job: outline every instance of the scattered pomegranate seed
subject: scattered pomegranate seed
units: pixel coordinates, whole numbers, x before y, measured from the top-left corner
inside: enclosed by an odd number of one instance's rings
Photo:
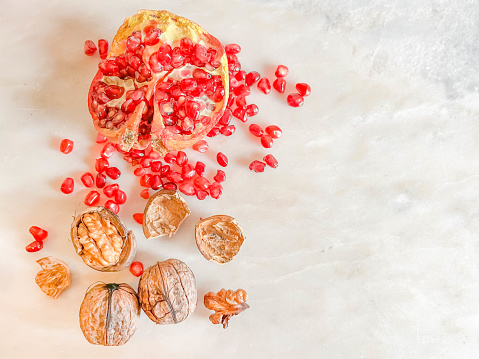
[[[42,249],[43,247],[43,242],[39,241],[33,241],[33,242],[27,245],[26,247],[26,251],[29,252],[36,252]]]
[[[94,206],[98,204],[100,200],[100,193],[96,191],[92,191],[88,193],[84,201],[85,205],[90,206]]]
[[[273,83],[273,88],[280,93],[284,93],[285,91],[286,85],[286,81],[282,78],[277,78]]]
[[[295,87],[299,94],[303,96],[304,97],[309,96],[311,92],[311,88],[308,84],[304,83],[297,83]]]
[[[142,167],[139,167],[134,170],[134,175],[139,177],[142,176],[147,173],[146,169]]]
[[[139,277],[143,274],[144,270],[143,264],[140,262],[132,262],[130,266],[130,271],[135,277]]]
[[[287,100],[288,105],[292,107],[299,107],[303,105],[304,101],[304,97],[297,93],[293,93],[293,94],[288,95]]]
[[[118,214],[120,207],[119,205],[112,200],[107,200],[104,206],[105,207],[107,208],[116,214]]]
[[[101,157],[107,159],[111,157],[116,150],[115,146],[111,143],[107,143],[103,148],[101,152]]]
[[[127,197],[125,193],[121,190],[117,190],[115,194],[115,202],[120,205],[126,203]]]
[[[94,182],[94,178],[92,174],[88,172],[87,172],[81,176],[81,180],[84,185],[84,186],[89,188],[92,187],[95,181]]]
[[[174,183],[181,183],[184,181],[183,177],[180,172],[175,171],[171,170],[166,177],[168,180]]]
[[[284,77],[288,74],[289,70],[288,67],[287,67],[283,65],[278,65],[278,66],[275,72],[275,76],[279,78],[283,78]]]
[[[139,224],[142,224],[143,222],[143,213],[137,213],[133,214],[133,217],[135,221]]]
[[[220,133],[225,136],[230,136],[234,133],[236,128],[235,127],[234,125],[228,125],[230,126],[225,126],[220,129]]]
[[[264,77],[259,80],[257,86],[259,90],[265,94],[266,94],[270,93],[271,89],[271,85],[269,80],[268,79]]]
[[[179,188],[180,192],[184,193],[183,194],[191,196],[195,194],[196,191],[195,190],[194,186],[191,182],[187,182],[180,185]]]
[[[263,134],[261,137],[261,143],[264,148],[271,148],[273,144],[273,140],[271,136],[266,134]]]
[[[72,193],[74,188],[74,181],[72,178],[68,177],[62,182],[61,187],[61,192],[68,194]]]
[[[259,111],[259,109],[257,105],[255,104],[251,104],[246,107],[246,111],[247,116],[251,117],[257,115]]]
[[[248,73],[245,78],[245,83],[247,86],[251,86],[255,83],[260,79],[260,75],[258,72],[254,71],[249,73]]]
[[[217,182],[220,183],[220,182],[224,182],[226,178],[226,176],[225,172],[221,170],[217,170],[217,172],[213,179]]]
[[[103,143],[107,141],[107,138],[103,135],[99,133],[98,134],[96,139],[96,143]]]
[[[145,189],[140,192],[140,196],[145,199],[148,199],[149,197],[149,189]]]
[[[274,168],[278,167],[278,162],[275,157],[271,154],[269,154],[265,156],[264,155],[263,159],[266,164],[271,167]]]
[[[151,177],[150,184],[151,188],[154,190],[158,190],[162,185],[162,181],[160,176],[158,175],[154,175]]]
[[[237,54],[241,52],[241,47],[237,44],[227,44],[229,45],[225,45],[225,52],[228,54]]]
[[[105,171],[106,175],[112,179],[115,180],[119,178],[121,174],[121,171],[116,167],[107,167]]]
[[[116,193],[119,189],[119,185],[115,183],[114,184],[108,185],[103,188],[103,193],[109,198],[114,197]]]
[[[97,159],[95,163],[95,170],[99,173],[103,172],[104,171],[109,167],[109,161],[106,159],[101,157]]]
[[[181,167],[185,165],[187,163],[188,159],[188,158],[185,152],[181,151],[178,151],[176,157],[176,163]]]
[[[29,231],[35,239],[37,241],[43,241],[48,236],[48,232],[45,230],[37,226],[33,226],[29,228]]]
[[[90,40],[86,40],[84,46],[84,53],[88,56],[92,56],[96,53],[97,49],[97,48],[94,42]]]
[[[218,152],[217,157],[217,161],[220,166],[225,167],[228,165],[228,160],[227,156],[222,153],[223,152]]]
[[[72,141],[68,139],[63,139],[61,142],[60,147],[60,151],[65,154],[68,154],[72,152],[74,144],[73,141]]]
[[[172,168],[168,165],[163,165],[160,170],[160,175],[163,177],[167,176],[171,169]]]
[[[205,164],[203,162],[199,161],[197,161],[195,167],[195,172],[200,176],[204,173],[205,169]]]
[[[209,188],[210,184],[211,184],[209,180],[202,176],[198,176],[200,177],[195,178],[194,183],[195,186],[201,190],[205,190]]]
[[[175,190],[177,189],[177,185],[176,184],[171,182],[168,182],[163,185],[164,190],[165,189],[170,190]]]
[[[96,176],[96,181],[95,181],[97,189],[98,188],[103,188],[106,184],[106,176],[104,174],[100,173],[99,172]]]
[[[176,162],[176,157],[175,155],[171,153],[167,153],[164,157],[165,162],[171,164],[172,164]]]
[[[241,70],[242,71],[237,72],[234,76],[236,80],[240,81],[244,80],[246,76],[246,72]]]
[[[201,153],[205,153],[208,148],[208,144],[206,141],[202,140],[201,140],[197,142],[192,146],[193,150],[197,151]]]
[[[196,196],[199,200],[203,200],[208,196],[208,192],[204,190],[197,190],[196,192]]]
[[[255,160],[249,165],[249,169],[255,172],[264,172],[264,171],[266,164],[260,161],[256,160]]]
[[[282,133],[282,131],[278,126],[274,125],[271,125],[265,128],[265,132],[274,139],[277,139],[281,137]]]
[[[150,174],[144,174],[144,175],[140,177],[140,185],[143,187],[150,188],[151,186],[151,179],[152,175]]]
[[[251,124],[249,127],[249,132],[255,136],[257,137],[261,137],[263,134],[263,130],[259,125],[255,124]]]
[[[106,58],[108,54],[108,41],[104,39],[100,39],[98,40],[98,44],[99,54],[101,59],[106,59]]]
[[[223,188],[221,184],[217,182],[213,182],[210,186],[209,188],[210,194],[212,198],[217,199],[222,195],[222,190]]]
[[[162,164],[162,162],[160,161],[152,161],[150,167],[152,172],[160,172]]]
[[[152,160],[152,159],[148,157],[145,157],[140,160],[140,165],[144,168],[149,168],[151,166]]]

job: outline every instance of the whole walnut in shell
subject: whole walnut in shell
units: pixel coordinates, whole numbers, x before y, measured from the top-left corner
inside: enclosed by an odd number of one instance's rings
[[[81,329],[85,337],[90,343],[107,346],[117,346],[125,344],[131,337],[137,329],[141,310],[136,292],[127,283],[117,284],[112,283],[108,284],[101,283],[94,286],[88,290],[81,305],[79,315]]]
[[[138,291],[140,303],[143,310],[151,320],[158,324],[169,324],[178,323],[186,319],[196,309],[197,295],[196,281],[192,272],[185,263],[176,259],[169,259],[163,262],[158,262],[154,265],[146,269],[140,278]]]
[[[88,266],[99,271],[119,271],[129,266],[133,260],[136,253],[136,239],[132,232],[127,229],[121,220],[115,213],[104,207],[91,207],[78,215],[73,222],[71,229],[71,239],[77,253]]]

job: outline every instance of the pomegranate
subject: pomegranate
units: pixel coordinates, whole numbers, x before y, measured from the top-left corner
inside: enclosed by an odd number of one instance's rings
[[[196,143],[210,131],[222,117],[229,95],[228,62],[224,47],[218,40],[192,21],[165,11],[140,10],[137,14],[126,19],[114,38],[108,55],[99,65],[99,69],[92,82],[88,97],[89,110],[95,127],[99,133],[118,145],[121,150],[126,152],[132,149],[143,150],[149,146],[163,156],[169,152],[184,149]],[[235,52],[240,50],[239,46],[231,46],[227,49],[233,57]]]

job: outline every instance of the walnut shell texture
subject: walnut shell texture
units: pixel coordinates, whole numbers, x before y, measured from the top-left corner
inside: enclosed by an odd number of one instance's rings
[[[37,273],[35,280],[37,284],[44,293],[56,300],[62,292],[69,286],[71,285],[71,274],[68,265],[64,262],[58,259],[51,257],[44,257],[36,261],[42,267],[41,271]]]
[[[80,308],[79,316],[81,329],[86,339],[92,344],[108,346],[117,346],[125,344],[132,336],[135,332],[137,328],[141,311],[136,292],[127,284],[109,284],[99,283],[90,288],[86,294]]]
[[[238,289],[237,291],[221,289],[218,293],[210,292],[206,294],[205,293],[204,302],[205,307],[216,312],[208,317],[213,324],[222,324],[223,328],[227,328],[229,322],[229,318],[240,313],[250,307],[246,302],[247,298],[247,293],[242,289]]]
[[[149,199],[145,207],[143,218],[143,228],[144,234],[147,239],[155,238],[167,235],[169,237],[175,234],[181,224],[186,218],[191,213],[185,201],[176,191],[170,190],[160,190],[152,196]]]
[[[77,253],[88,266],[99,271],[119,271],[129,266],[133,260],[136,253],[136,239],[132,232],[127,229],[121,220],[115,213],[104,207],[91,207],[78,215],[73,222],[71,229],[71,239]]]
[[[238,253],[245,239],[242,229],[234,218],[226,215],[216,215],[204,219],[196,224],[195,235],[198,249],[207,260],[222,264],[226,263],[232,260],[234,256]]]
[[[151,320],[158,324],[169,324],[178,323],[186,319],[196,309],[197,295],[196,281],[192,272],[185,263],[176,259],[169,259],[163,262],[159,262],[145,270],[140,279],[138,291],[141,305],[143,310]]]

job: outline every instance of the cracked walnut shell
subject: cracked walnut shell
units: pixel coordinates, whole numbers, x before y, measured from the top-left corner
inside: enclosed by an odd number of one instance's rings
[[[170,190],[160,190],[157,193],[150,197],[145,207],[143,218],[143,228],[144,234],[147,239],[155,238],[167,235],[169,237],[175,234],[180,225],[186,218],[191,213],[185,201],[176,191]]]
[[[65,262],[50,256],[37,260],[37,263],[42,267],[41,271],[37,273],[35,280],[37,284],[44,293],[56,300],[62,292],[69,286],[71,285],[71,276],[68,265]]]
[[[80,307],[79,317],[81,329],[86,339],[92,344],[108,346],[117,346],[125,344],[135,332],[137,328],[141,311],[137,294],[129,285],[124,283],[120,284],[110,283],[111,284],[99,283],[90,288],[87,292]]]
[[[213,324],[222,324],[223,328],[227,328],[230,317],[237,315],[250,307],[246,302],[247,298],[247,293],[242,289],[238,289],[237,291],[221,289],[218,293],[210,292],[204,295],[204,304],[207,309],[213,310],[216,312],[208,317]]]
[[[136,241],[132,231],[128,231],[121,220],[115,213],[104,207],[91,207],[78,215],[73,222],[71,229],[71,238],[77,254],[82,258],[83,262],[92,268],[101,271],[119,271],[129,266],[133,260],[136,252]]]
[[[215,215],[202,220],[196,225],[195,235],[198,249],[207,260],[222,264],[226,263],[232,260],[235,255],[239,252],[240,248],[244,241],[245,237],[241,228],[235,219],[226,215]]]
[[[158,324],[169,324],[178,323],[186,319],[196,309],[197,295],[196,281],[192,272],[185,263],[176,259],[169,259],[163,262],[159,262],[145,270],[140,279],[138,290],[140,303],[143,310],[151,320]]]

